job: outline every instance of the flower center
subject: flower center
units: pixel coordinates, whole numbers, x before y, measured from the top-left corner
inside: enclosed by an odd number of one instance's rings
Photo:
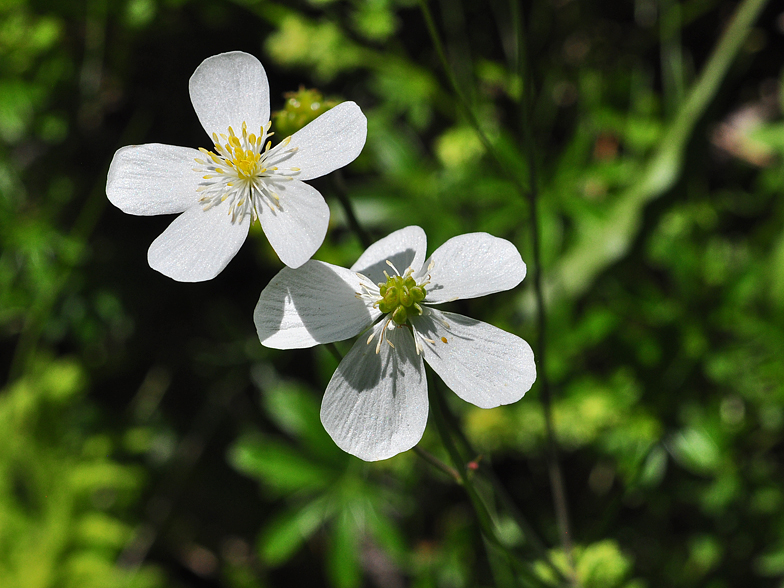
[[[228,127],[228,134],[213,133],[214,152],[203,148],[199,149],[205,157],[194,159],[201,166],[193,171],[205,174],[197,190],[200,194],[199,200],[205,211],[224,202],[228,202],[228,212],[233,222],[241,222],[249,214],[252,222],[261,216],[265,203],[273,213],[282,210],[276,185],[293,179],[300,169],[293,167],[286,168],[279,166],[297,152],[297,147],[288,148],[290,136],[273,148],[268,138],[274,133],[269,132],[270,122],[260,128],[258,135],[249,132],[244,121],[240,135],[236,135],[232,127]]]
[[[396,273],[392,277],[385,271],[386,282],[380,283],[376,286],[366,277],[361,274],[357,274],[361,279],[360,285],[362,292],[357,292],[356,296],[385,314],[384,323],[375,350],[376,354],[380,353],[381,345],[385,341],[393,348],[395,347],[386,336],[386,331],[401,327],[409,329],[414,337],[417,354],[422,351],[421,338],[432,344],[436,342],[423,336],[408,319],[412,317],[420,316],[425,312],[419,303],[424,301],[426,297],[426,287],[430,278],[429,274],[418,284],[413,276],[414,271],[410,266],[402,276],[390,260],[385,261]],[[371,333],[367,341],[368,346],[375,337],[375,333]],[[431,260],[428,271],[432,270],[434,264]]]
[[[387,277],[387,283],[379,283],[379,294],[382,298],[378,303],[378,309],[385,314],[391,313],[391,317],[397,325],[404,325],[410,316],[421,316],[422,308],[418,303],[424,301],[426,294],[424,284],[420,285],[416,283],[409,269],[404,276],[396,275]]]

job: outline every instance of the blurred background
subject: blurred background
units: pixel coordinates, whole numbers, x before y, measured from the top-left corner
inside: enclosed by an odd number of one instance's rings
[[[728,67],[705,70],[739,3],[728,0],[490,0],[432,0],[428,5],[451,68],[447,76],[417,0],[5,0],[0,3],[0,585],[6,588],[81,588],[444,587],[556,585],[532,546],[535,532],[556,562],[564,562],[548,476],[541,382],[545,372],[553,392],[553,414],[571,519],[576,577],[584,587],[784,586],[784,124],[782,106],[784,11],[773,1],[721,53]],[[260,291],[282,266],[259,229],[219,277],[201,284],[179,284],[148,268],[145,250],[173,217],[131,217],[110,206],[105,195],[106,172],[114,152],[123,145],[152,142],[210,148],[188,99],[188,79],[202,59],[232,49],[259,57],[270,77],[274,130],[281,139],[335,102],[354,100],[369,118],[368,142],[361,156],[343,171],[313,182],[333,209],[330,231],[316,258],[349,267],[364,249],[338,198],[346,195],[372,240],[413,223],[426,229],[430,251],[456,234],[482,230],[515,242],[529,266],[529,277],[515,291],[453,304],[453,309],[517,333],[539,349],[533,282],[531,207],[516,186],[537,186],[547,318],[547,360],[532,391],[515,405],[484,411],[451,397],[450,405],[482,463],[491,465],[532,531],[521,532],[507,507],[494,512],[500,538],[532,564],[532,578],[517,577],[484,540],[463,489],[411,452],[371,465],[345,454],[332,443],[317,419],[321,395],[338,362],[326,348],[280,352],[259,345],[251,316]],[[453,78],[493,149],[489,154],[448,78]],[[421,446],[447,461],[431,422]],[[523,96],[530,96],[530,124],[525,122]]]

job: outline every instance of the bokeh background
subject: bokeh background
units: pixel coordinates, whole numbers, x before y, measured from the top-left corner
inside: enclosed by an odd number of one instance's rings
[[[152,142],[210,147],[188,100],[187,79],[203,58],[237,49],[259,56],[269,76],[277,136],[281,138],[332,103],[353,99],[369,118],[368,144],[359,158],[339,173],[314,181],[332,208],[330,232],[315,258],[349,266],[364,249],[338,198],[346,196],[372,240],[414,223],[427,230],[430,251],[456,234],[482,230],[515,242],[529,266],[529,277],[515,291],[455,304],[453,309],[500,326],[538,345],[530,202],[517,186],[532,186],[529,158],[535,165],[547,321],[546,364],[538,367],[549,381],[571,524],[577,582],[585,587],[781,586],[784,578],[784,125],[782,114],[784,11],[774,0],[725,53],[727,70],[704,75],[717,43],[741,3],[728,0],[489,0],[433,0],[428,4],[451,67],[446,74],[416,0],[5,0],[0,3],[0,483],[0,585],[6,588],[81,588],[444,587],[557,585],[510,512],[484,488],[501,540],[530,564],[535,576],[519,576],[483,537],[463,488],[411,452],[370,465],[337,450],[317,420],[321,394],[337,362],[327,348],[282,352],[261,348],[251,317],[260,290],[282,266],[258,229],[222,274],[206,284],[178,284],[147,267],[145,250],[172,218],[125,216],[105,199],[106,170],[116,149],[127,144]],[[566,566],[552,501],[541,381],[516,405],[483,411],[450,397],[450,406],[484,466],[489,464],[554,561]],[[488,153],[448,78],[452,75],[496,154]],[[448,461],[431,422],[421,447]],[[705,78],[713,84],[694,107],[692,90]]]

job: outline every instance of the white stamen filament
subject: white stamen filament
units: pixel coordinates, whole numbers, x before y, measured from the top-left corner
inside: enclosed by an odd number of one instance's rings
[[[273,133],[269,131],[271,122],[261,127],[258,136],[248,132],[247,125],[243,121],[241,135],[237,136],[231,126],[228,130],[228,135],[213,133],[214,152],[199,148],[204,157],[194,159],[202,167],[193,169],[204,177],[197,190],[200,194],[199,201],[205,211],[224,202],[228,202],[228,213],[232,223],[241,222],[250,214],[252,222],[260,217],[266,205],[273,213],[281,210],[280,197],[274,189],[278,183],[292,180],[300,172],[299,168],[287,168],[278,166],[296,152],[298,147],[289,147],[290,136],[272,148],[268,139]]]

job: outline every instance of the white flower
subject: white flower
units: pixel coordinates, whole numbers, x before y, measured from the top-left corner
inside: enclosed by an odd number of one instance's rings
[[[257,58],[239,51],[212,56],[200,64],[188,82],[191,100],[200,122],[214,143],[212,151],[158,144],[127,146],[117,151],[109,168],[106,191],[110,202],[128,214],[145,215],[181,213],[152,244],[147,255],[150,266],[175,280],[193,282],[212,279],[224,269],[246,239],[251,223],[257,219],[281,261],[292,268],[304,264],[324,241],[330,212],[320,193],[302,181],[319,177],[352,162],[365,144],[367,120],[353,101],[340,104],[271,148],[269,89],[265,71]]]
[[[347,339],[372,326],[370,333],[357,341],[339,365],[327,387],[321,407],[321,421],[338,446],[356,456],[369,461],[389,458],[414,446],[422,438],[428,414],[428,400],[423,358],[459,397],[484,409],[515,402],[529,390],[537,376],[532,349],[524,340],[488,324],[457,314],[440,311],[429,305],[495,293],[516,287],[524,277],[527,269],[513,244],[485,233],[466,234],[446,241],[425,263],[426,237],[422,228],[411,226],[393,233],[369,247],[350,270],[312,259],[297,270],[283,268],[262,292],[253,316],[262,345],[281,349],[300,348]]]

